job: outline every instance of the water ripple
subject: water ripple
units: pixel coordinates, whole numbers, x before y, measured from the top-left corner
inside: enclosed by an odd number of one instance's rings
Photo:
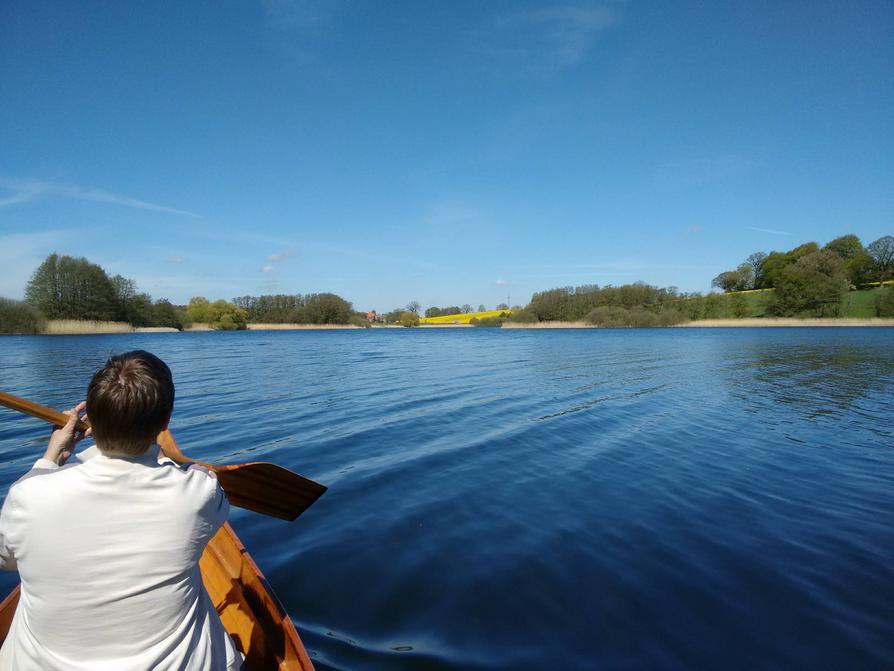
[[[0,339],[0,388],[63,408],[82,397],[88,376],[109,353],[142,346],[170,362],[179,388],[172,429],[191,455],[212,461],[271,460],[322,480],[331,490],[294,525],[234,509],[233,524],[292,615],[319,669],[540,669],[891,668],[894,664],[894,449],[894,353],[889,329],[707,330],[509,332],[477,330],[167,334],[41,338],[15,337]],[[34,421],[0,410],[0,475],[4,488],[26,469],[46,441],[47,428]]]

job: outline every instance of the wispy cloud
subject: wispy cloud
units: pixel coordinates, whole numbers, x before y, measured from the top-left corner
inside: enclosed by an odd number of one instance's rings
[[[277,270],[275,266],[271,265],[266,265],[260,270],[265,273],[272,273],[277,272]]]
[[[287,249],[287,250],[270,254],[267,258],[268,261],[273,262],[279,262],[287,258],[292,257],[296,255],[296,251],[291,248]]]
[[[178,265],[183,263],[187,260],[184,256],[174,255],[175,256],[170,256],[166,258],[166,262],[172,264]]]
[[[618,22],[618,15],[607,7],[548,6],[537,9],[514,12],[500,16],[489,26],[475,31],[472,36],[480,52],[486,56],[500,60],[518,63],[536,74],[550,75],[578,64],[588,56],[601,33]]]
[[[506,286],[510,283],[508,281],[502,278],[500,278],[496,280],[495,284],[499,286]]]
[[[784,231],[777,230],[758,227],[750,227],[749,225],[748,229],[759,232],[782,236],[787,236],[791,235],[791,233]]]
[[[49,197],[58,197],[86,201],[105,203],[139,209],[195,218],[201,218],[201,215],[188,211],[161,205],[141,200],[124,195],[109,192],[102,189],[34,180],[10,179],[0,178],[0,189],[12,191],[12,195],[0,199],[0,207],[8,206]]]

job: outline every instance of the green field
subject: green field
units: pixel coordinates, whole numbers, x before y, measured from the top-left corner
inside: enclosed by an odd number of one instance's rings
[[[842,304],[841,317],[852,318],[869,318],[876,317],[875,298],[882,289],[874,288],[846,292]],[[767,317],[767,310],[773,291],[759,292],[741,292],[737,295],[744,297],[747,307],[743,318]],[[723,294],[718,318],[734,318],[732,299],[736,294]]]

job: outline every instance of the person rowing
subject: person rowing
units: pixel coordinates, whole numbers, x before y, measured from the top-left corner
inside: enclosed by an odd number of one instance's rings
[[[111,671],[240,669],[243,661],[204,589],[198,562],[207,543],[228,518],[229,502],[214,473],[193,463],[180,466],[160,456],[155,437],[169,425],[175,394],[170,368],[154,354],[139,350],[111,357],[89,382],[86,400],[69,410],[67,423],[53,431],[45,455],[10,488],[0,514],[0,568],[19,571],[22,595],[7,637],[0,651],[0,668],[21,671]],[[78,441],[92,433],[95,444],[68,462]],[[86,410],[92,429],[78,432],[78,420]]]

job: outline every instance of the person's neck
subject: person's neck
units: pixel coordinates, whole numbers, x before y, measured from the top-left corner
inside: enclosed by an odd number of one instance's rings
[[[139,453],[126,452],[120,451],[113,448],[106,448],[97,444],[98,451],[104,456],[108,458],[113,458],[135,460],[146,456],[146,455],[153,447],[152,443]]]

